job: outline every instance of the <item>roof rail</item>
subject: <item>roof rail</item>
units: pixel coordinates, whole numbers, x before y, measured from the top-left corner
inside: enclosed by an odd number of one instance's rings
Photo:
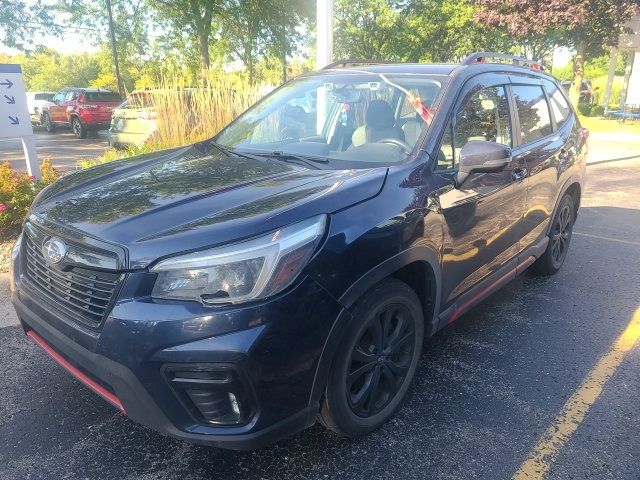
[[[545,71],[541,63],[541,62],[523,57],[493,52],[476,52],[466,57],[462,62],[462,65],[471,65],[479,63],[505,63],[503,62],[489,62],[488,59],[497,59],[510,60],[513,65],[521,66],[530,68],[534,70]]]
[[[359,60],[353,59],[344,59],[335,61],[320,69],[325,70],[337,68],[346,68],[356,66],[362,66],[373,65],[388,64],[397,63],[397,62],[382,60],[377,60],[363,59]]]

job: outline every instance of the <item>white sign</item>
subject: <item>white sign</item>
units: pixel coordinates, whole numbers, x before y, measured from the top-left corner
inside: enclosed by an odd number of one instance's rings
[[[0,64],[0,138],[21,137],[26,160],[28,174],[40,178],[34,137],[27,105],[24,83],[20,65],[14,64]]]
[[[20,65],[10,64],[0,64],[0,138],[13,137],[20,137],[33,134],[26,98],[24,85]]]

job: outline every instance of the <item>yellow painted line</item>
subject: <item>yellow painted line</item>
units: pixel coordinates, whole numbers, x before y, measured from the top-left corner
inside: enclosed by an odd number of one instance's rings
[[[626,328],[617,339],[610,349],[597,363],[587,375],[580,386],[567,402],[553,424],[546,430],[528,458],[524,461],[513,477],[514,480],[533,479],[543,479],[553,463],[559,451],[578,428],[592,405],[596,402],[606,383],[615,372],[622,362],[625,356],[634,346],[640,337],[640,307],[635,312]]]
[[[636,246],[640,246],[640,242],[634,241],[615,238],[613,237],[603,236],[574,231],[572,235],[577,235],[591,238],[603,240],[616,242]]]

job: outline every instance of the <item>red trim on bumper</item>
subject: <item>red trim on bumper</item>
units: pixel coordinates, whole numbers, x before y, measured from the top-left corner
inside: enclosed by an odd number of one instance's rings
[[[457,320],[461,314],[468,310],[472,304],[486,296],[491,292],[495,290],[503,284],[505,280],[515,273],[516,275],[522,272],[536,260],[535,256],[530,256],[518,264],[511,270],[499,278],[462,304],[457,306],[448,322],[450,324]]]
[[[117,408],[123,413],[126,414],[126,412],[118,397],[100,385],[69,362],[58,353],[50,346],[36,333],[32,330],[30,330],[25,334],[33,339],[32,340],[45,350],[52,358],[72,375],[92,390]]]

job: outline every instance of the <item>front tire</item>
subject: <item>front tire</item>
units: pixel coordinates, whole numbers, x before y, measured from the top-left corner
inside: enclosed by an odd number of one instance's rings
[[[404,398],[412,382],[422,350],[424,339],[424,321],[421,303],[413,290],[406,284],[396,279],[389,278],[376,285],[357,302],[353,310],[353,318],[339,346],[329,374],[323,403],[319,415],[320,422],[326,427],[343,436],[356,437],[365,435],[377,429],[393,415]]]
[[[49,116],[48,112],[44,112],[43,115],[43,121],[45,128],[48,133],[52,133],[55,132],[55,127]]]
[[[532,265],[532,269],[538,273],[545,275],[550,275],[556,273],[562,267],[567,255],[572,234],[573,225],[575,218],[575,206],[574,201],[571,195],[565,194],[561,199],[548,235],[549,242],[545,251],[541,257]]]
[[[73,117],[71,123],[74,134],[76,138],[83,139],[87,137],[87,129],[81,122],[78,117]]]

